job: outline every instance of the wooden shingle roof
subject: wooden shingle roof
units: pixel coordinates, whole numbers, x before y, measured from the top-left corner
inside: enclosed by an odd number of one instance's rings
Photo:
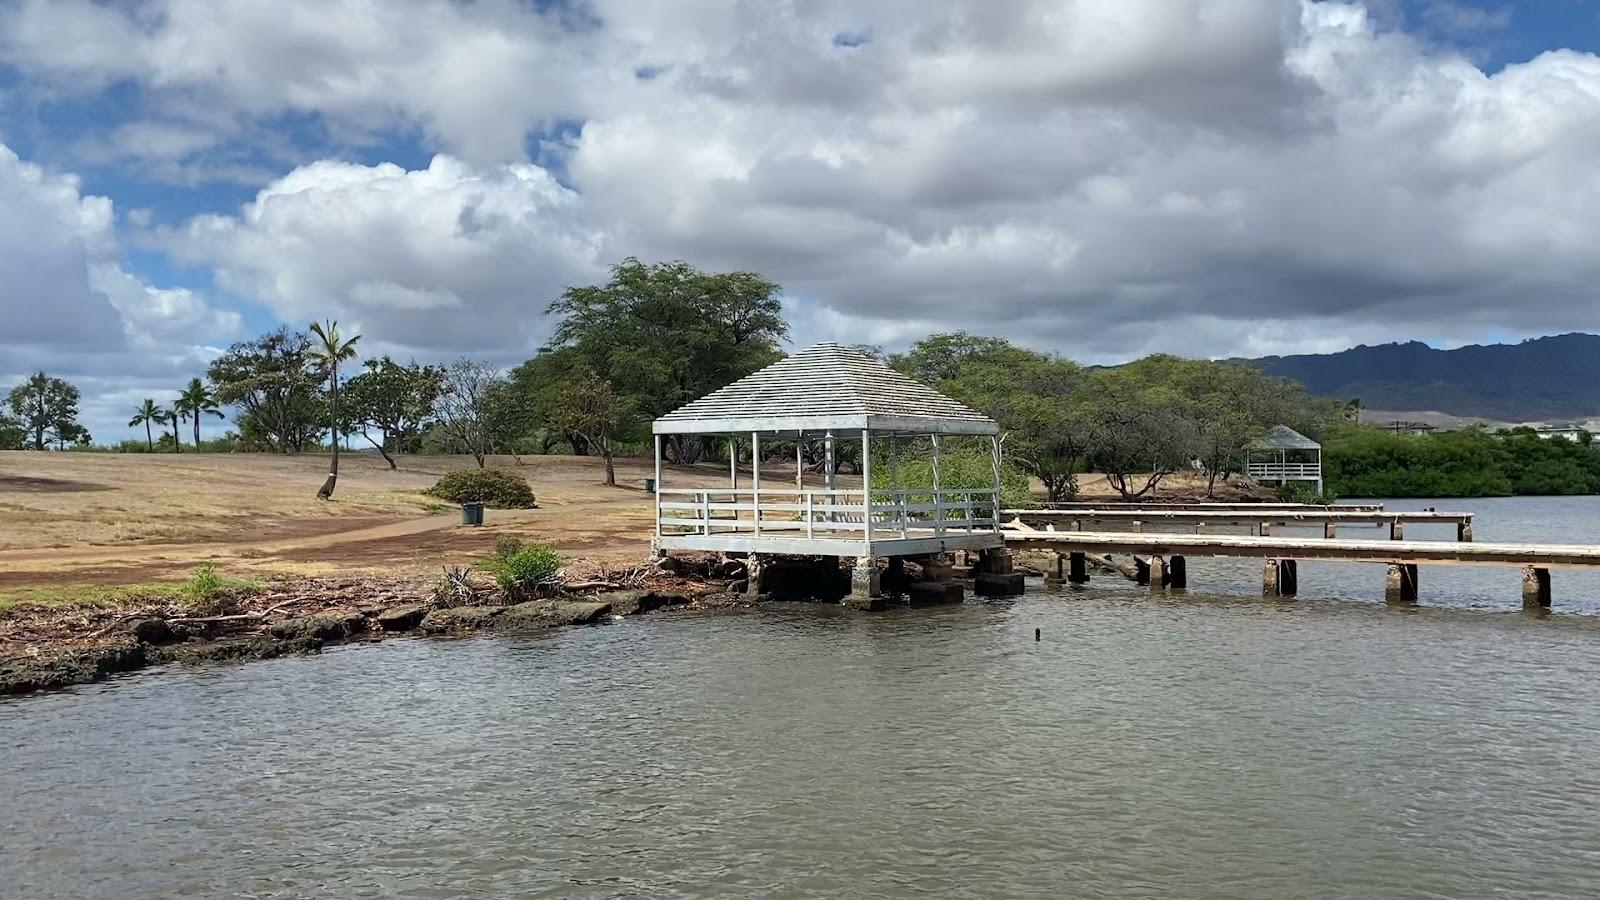
[[[993,420],[891,368],[866,353],[834,343],[820,343],[774,363],[656,420],[652,429],[659,434],[762,432],[783,433],[861,430],[994,435],[1000,430]]]
[[[1320,444],[1285,425],[1277,425],[1270,429],[1265,436],[1251,445],[1251,449],[1260,450],[1305,450],[1320,449]]]

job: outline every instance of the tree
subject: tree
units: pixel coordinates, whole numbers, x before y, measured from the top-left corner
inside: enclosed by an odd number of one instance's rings
[[[779,343],[787,334],[777,284],[751,272],[704,273],[683,262],[647,264],[630,257],[614,267],[607,284],[568,288],[547,310],[561,321],[544,352],[570,348],[574,363],[611,382],[621,401],[642,416],[658,417],[773,362],[780,356]],[[700,442],[685,436],[673,436],[668,445],[676,463],[692,462],[700,455]]]
[[[451,451],[471,453],[480,468],[485,467],[487,455],[493,451],[494,435],[491,420],[496,398],[495,393],[506,382],[497,369],[483,362],[461,358],[445,370],[435,409],[441,427]]]
[[[210,414],[220,419],[224,417],[216,400],[213,390],[198,377],[192,379],[174,402],[174,407],[193,419],[193,435],[196,452],[200,452],[201,447],[200,426],[203,414]]]
[[[318,498],[324,500],[330,499],[335,489],[338,473],[340,455],[339,424],[339,362],[353,360],[357,354],[355,347],[361,335],[344,339],[338,330],[336,321],[330,320],[326,324],[312,322],[309,328],[317,340],[308,351],[308,360],[319,368],[329,387],[330,406],[329,411],[330,431],[332,435],[332,451],[329,474],[317,494]]]
[[[18,450],[25,449],[27,445],[27,432],[19,421],[0,410],[0,450]]]
[[[369,359],[363,364],[364,371],[350,379],[344,389],[345,417],[381,454],[393,470],[397,469],[395,455],[405,451],[430,417],[443,385],[445,371],[434,366],[401,365],[385,354],[381,359]],[[379,440],[372,439],[371,430],[378,430]]]
[[[586,370],[569,377],[559,388],[553,418],[556,427],[570,433],[582,434],[603,455],[605,468],[605,485],[616,485],[611,438],[623,423],[628,413],[626,401],[617,396],[610,381]]]
[[[31,436],[33,450],[43,450],[51,441],[63,446],[67,441],[78,441],[86,433],[77,422],[80,393],[76,387],[61,379],[47,376],[43,371],[31,375],[27,381],[13,389],[8,396],[9,406],[27,435]]]
[[[317,390],[317,379],[309,359],[311,340],[307,334],[280,328],[252,340],[235,343],[207,369],[217,404],[242,409],[238,419],[244,444],[286,454],[301,452],[321,437],[327,410]]]
[[[1095,435],[1092,457],[1124,500],[1139,499],[1153,492],[1162,480],[1194,458],[1198,438],[1196,428],[1185,407],[1167,387],[1147,384],[1137,371],[1112,370],[1097,374],[1092,406]]]
[[[153,423],[164,425],[163,412],[153,399],[147,397],[137,409],[135,414],[129,421],[129,427],[136,427],[142,424],[146,428],[148,449],[154,452],[154,440],[151,427]]]
[[[181,453],[181,440],[179,434],[179,423],[188,421],[188,414],[175,402],[173,406],[163,411],[161,421],[172,426],[172,435],[174,439],[174,453]]]
[[[891,361],[914,379],[937,379],[925,382],[991,417],[1005,429],[1007,457],[1027,474],[1040,479],[1050,502],[1066,501],[1076,495],[1076,470],[1094,434],[1088,399],[1088,380],[1081,368],[1071,361],[1030,351],[996,338],[976,337],[959,332],[928,337]]]

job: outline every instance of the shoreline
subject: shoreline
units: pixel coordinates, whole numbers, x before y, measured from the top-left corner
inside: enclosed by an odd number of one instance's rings
[[[731,592],[743,574],[719,568],[714,559],[694,560],[670,568],[640,567],[627,583],[576,582],[585,590],[564,590],[536,599],[510,603],[490,582],[472,581],[469,595],[445,596],[432,581],[408,579],[278,577],[258,589],[241,590],[225,598],[226,612],[203,616],[170,599],[114,607],[28,606],[10,609],[0,621],[0,697],[37,693],[102,681],[113,675],[165,665],[239,662],[318,653],[326,646],[379,642],[391,637],[464,635],[493,631],[525,631],[594,624],[661,611],[702,611],[751,605],[744,594]]]

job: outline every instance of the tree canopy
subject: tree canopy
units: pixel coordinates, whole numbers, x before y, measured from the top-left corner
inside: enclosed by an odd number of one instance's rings
[[[23,430],[25,439],[36,450],[42,450],[53,443],[63,447],[69,443],[87,443],[90,435],[78,422],[80,395],[78,388],[62,379],[48,376],[42,371],[34,374],[9,392],[8,404],[17,426]]]

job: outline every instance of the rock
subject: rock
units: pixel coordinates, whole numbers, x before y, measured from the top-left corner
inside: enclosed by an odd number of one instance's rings
[[[629,616],[647,613],[670,606],[684,605],[690,602],[689,598],[682,594],[645,589],[614,592],[602,596],[611,606],[611,613],[615,615]]]
[[[310,635],[302,635],[284,639],[258,635],[186,646],[173,653],[173,658],[184,663],[229,662],[270,659],[288,655],[300,655],[320,652],[324,643],[323,639]]]
[[[744,576],[748,568],[745,561],[737,559],[724,559],[712,566],[710,573],[712,577],[723,578],[738,578]]]
[[[395,632],[411,630],[417,626],[428,612],[427,605],[414,603],[395,606],[382,610],[374,617],[377,624],[386,632]]]
[[[435,633],[476,630],[490,626],[496,618],[506,611],[505,607],[491,606],[467,606],[432,610],[421,619],[418,627],[424,632]]]
[[[149,644],[161,644],[170,643],[177,639],[172,627],[165,619],[155,618],[136,619],[130,623],[127,630],[132,634],[137,641]]]
[[[270,625],[267,631],[273,636],[285,640],[306,637],[316,638],[322,641],[339,640],[366,630],[367,620],[358,610],[346,608],[336,608],[321,611],[307,616],[287,619]]]
[[[908,602],[915,606],[964,602],[964,587],[959,583],[951,581],[943,582],[924,581],[907,584],[905,591]]]
[[[661,556],[655,563],[655,568],[663,573],[675,574],[683,571],[685,567],[682,560],[669,556]]]
[[[111,674],[142,668],[150,662],[145,645],[135,642],[67,651],[54,656],[0,663],[0,695],[46,690],[101,680]]]
[[[499,625],[507,627],[556,627],[597,622],[609,616],[612,610],[612,604],[605,602],[555,600],[540,600],[518,604],[507,609]]]
[[[1002,574],[989,572],[979,572],[974,575],[974,593],[983,596],[1015,596],[1023,594],[1025,590],[1024,577],[1020,571]]]

